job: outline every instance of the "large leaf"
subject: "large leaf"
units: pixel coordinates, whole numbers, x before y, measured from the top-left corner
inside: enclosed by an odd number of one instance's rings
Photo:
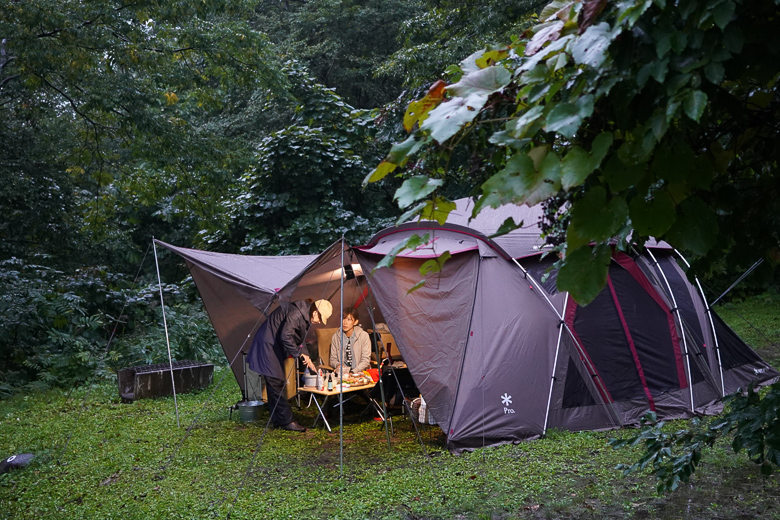
[[[536,54],[547,42],[555,40],[559,38],[564,27],[564,21],[555,21],[535,26],[536,32],[526,47],[525,54],[529,56]]]
[[[457,133],[463,125],[472,121],[484,106],[489,96],[474,93],[466,97],[457,97],[441,104],[430,112],[427,119],[422,123],[421,128],[429,131],[432,138],[438,143],[442,143]]]
[[[427,196],[443,184],[443,180],[430,178],[424,175],[420,175],[405,180],[401,187],[396,192],[394,196],[394,200],[398,200],[399,207],[404,208],[408,207],[416,201],[421,199]]]
[[[628,206],[621,197],[614,197],[608,201],[606,190],[600,186],[595,186],[586,192],[585,196],[574,204],[571,211],[571,222],[567,231],[567,244],[571,247],[575,248],[592,242],[605,241],[618,233],[628,217]]]
[[[377,182],[396,169],[397,165],[388,161],[382,161],[375,169],[366,176],[363,182],[363,186],[365,186],[369,183],[373,182]]]
[[[611,133],[606,132],[601,134],[594,139],[590,153],[575,145],[570,152],[565,156],[561,162],[562,166],[562,187],[567,190],[582,184],[585,180],[595,169],[599,167],[609,148],[613,141],[613,137]]]
[[[456,209],[457,205],[443,197],[436,197],[433,201],[427,201],[424,208],[420,213],[420,218],[427,220],[436,220],[441,226],[445,223],[449,214]]]
[[[629,212],[633,228],[641,235],[658,237],[663,235],[674,223],[676,216],[676,208],[673,200],[665,190],[658,190],[648,199],[641,197],[635,197],[629,205]]]
[[[464,97],[474,94],[486,96],[501,90],[509,84],[511,80],[511,73],[502,66],[492,66],[463,76],[460,81],[446,88],[455,96]]]
[[[544,111],[544,107],[538,105],[529,109],[517,118],[506,123],[506,128],[512,137],[520,139],[530,134],[529,130],[539,121],[542,116]]]
[[[563,20],[567,20],[569,17],[569,13],[576,2],[569,0],[554,0],[545,6],[539,16],[539,19],[544,22],[550,21],[552,19],[557,18]]]
[[[423,146],[430,142],[430,138],[426,136],[422,137],[418,135],[413,134],[404,141],[393,145],[385,160],[393,164],[401,166],[405,163],[409,156],[412,155]]]
[[[486,206],[496,207],[500,205],[510,203],[534,205],[547,199],[560,190],[560,162],[555,154],[549,153],[541,162],[539,170],[535,169],[533,161],[527,154],[516,154],[508,163],[506,167],[486,181],[482,186],[483,195],[475,206],[475,212]]]
[[[430,239],[429,234],[421,236],[414,234],[402,241],[392,248],[382,259],[377,265],[372,272],[384,267],[390,267],[393,263],[398,253],[406,249],[413,250],[426,244],[429,243]]]
[[[592,248],[586,244],[568,253],[564,259],[563,264],[559,271],[556,282],[559,291],[569,292],[578,304],[585,305],[590,302],[596,297],[606,284],[608,269],[611,259],[611,250],[608,244]]]
[[[585,118],[591,115],[593,110],[593,96],[589,95],[581,96],[575,103],[566,102],[560,103],[553,108],[547,116],[546,125],[546,130],[557,132],[570,139],[573,138]]]
[[[707,95],[703,92],[699,90],[692,90],[685,95],[683,105],[686,115],[693,120],[698,122],[702,115],[707,104]]]
[[[407,132],[411,131],[416,123],[424,121],[430,111],[439,104],[443,100],[446,83],[441,80],[437,80],[432,86],[427,93],[422,99],[412,102],[407,109],[403,119],[403,124],[404,128]]]
[[[717,241],[718,227],[715,214],[709,206],[696,196],[687,199],[680,204],[675,222],[665,237],[676,247],[689,251],[697,255],[705,255]]]
[[[608,23],[602,21],[602,23],[589,27],[585,32],[574,40],[571,47],[573,57],[575,62],[595,68],[601,67],[608,55],[608,48],[612,41],[619,32],[613,31]]]

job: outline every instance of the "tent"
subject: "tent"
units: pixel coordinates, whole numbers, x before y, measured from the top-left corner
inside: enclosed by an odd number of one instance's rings
[[[336,306],[339,281],[351,271],[353,283],[345,286],[344,305],[358,303],[371,320],[386,322],[431,413],[446,434],[449,449],[453,452],[540,437],[549,429],[594,430],[636,425],[648,409],[667,419],[719,412],[720,398],[754,381],[763,385],[779,375],[731,331],[709,307],[699,287],[689,282],[668,244],[649,242],[643,254],[613,253],[607,286],[591,304],[581,307],[572,298],[555,290],[555,271],[542,281],[553,261],[542,256],[544,245],[537,225],[542,209],[512,206],[486,210],[470,221],[469,200],[463,199],[444,225],[433,222],[412,222],[380,231],[365,246],[351,247],[339,241],[318,256],[292,257],[253,257],[188,250],[161,243],[185,258],[239,384],[243,386],[239,353],[248,347],[263,318],[281,300],[329,298]],[[400,252],[392,267],[374,270],[383,256],[412,234],[429,236],[425,246]],[[491,241],[488,237],[508,216],[524,223],[520,229]],[[419,289],[408,291],[421,281],[420,270],[447,251],[452,256],[439,270],[431,269]]]

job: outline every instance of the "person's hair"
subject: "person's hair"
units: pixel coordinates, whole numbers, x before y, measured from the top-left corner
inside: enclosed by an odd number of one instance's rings
[[[312,318],[313,318],[314,313],[316,310],[319,314],[319,310],[316,306],[316,302],[312,302],[310,306],[309,313],[310,320]],[[321,320],[321,315],[320,318]]]
[[[352,316],[354,321],[359,321],[358,312],[354,307],[348,307],[344,308],[343,313],[344,317],[348,316],[348,315]]]

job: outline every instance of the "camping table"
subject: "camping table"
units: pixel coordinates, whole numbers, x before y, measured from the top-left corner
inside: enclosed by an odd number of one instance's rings
[[[329,432],[331,429],[325,415],[324,411],[328,402],[334,397],[339,395],[340,391],[338,389],[330,390],[320,390],[314,387],[303,386],[298,389],[298,393],[308,393],[313,399],[318,409],[319,413],[312,426],[313,428],[321,416]],[[341,391],[344,394],[361,391],[366,393],[365,394],[376,409],[376,403],[368,395],[369,390],[376,386],[376,381],[369,384],[358,386],[351,386]],[[317,396],[323,396],[322,404],[317,400]],[[380,415],[384,421],[384,417],[380,409]]]

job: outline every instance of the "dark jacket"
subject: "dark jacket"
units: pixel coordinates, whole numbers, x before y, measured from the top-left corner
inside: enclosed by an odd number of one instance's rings
[[[254,339],[247,358],[248,364],[250,369],[262,375],[279,379],[286,379],[283,369],[284,360],[289,356],[298,357],[302,351],[300,347],[311,324],[309,314],[310,303],[303,301],[297,301],[290,303],[283,303],[269,315],[268,319],[262,324]]]

